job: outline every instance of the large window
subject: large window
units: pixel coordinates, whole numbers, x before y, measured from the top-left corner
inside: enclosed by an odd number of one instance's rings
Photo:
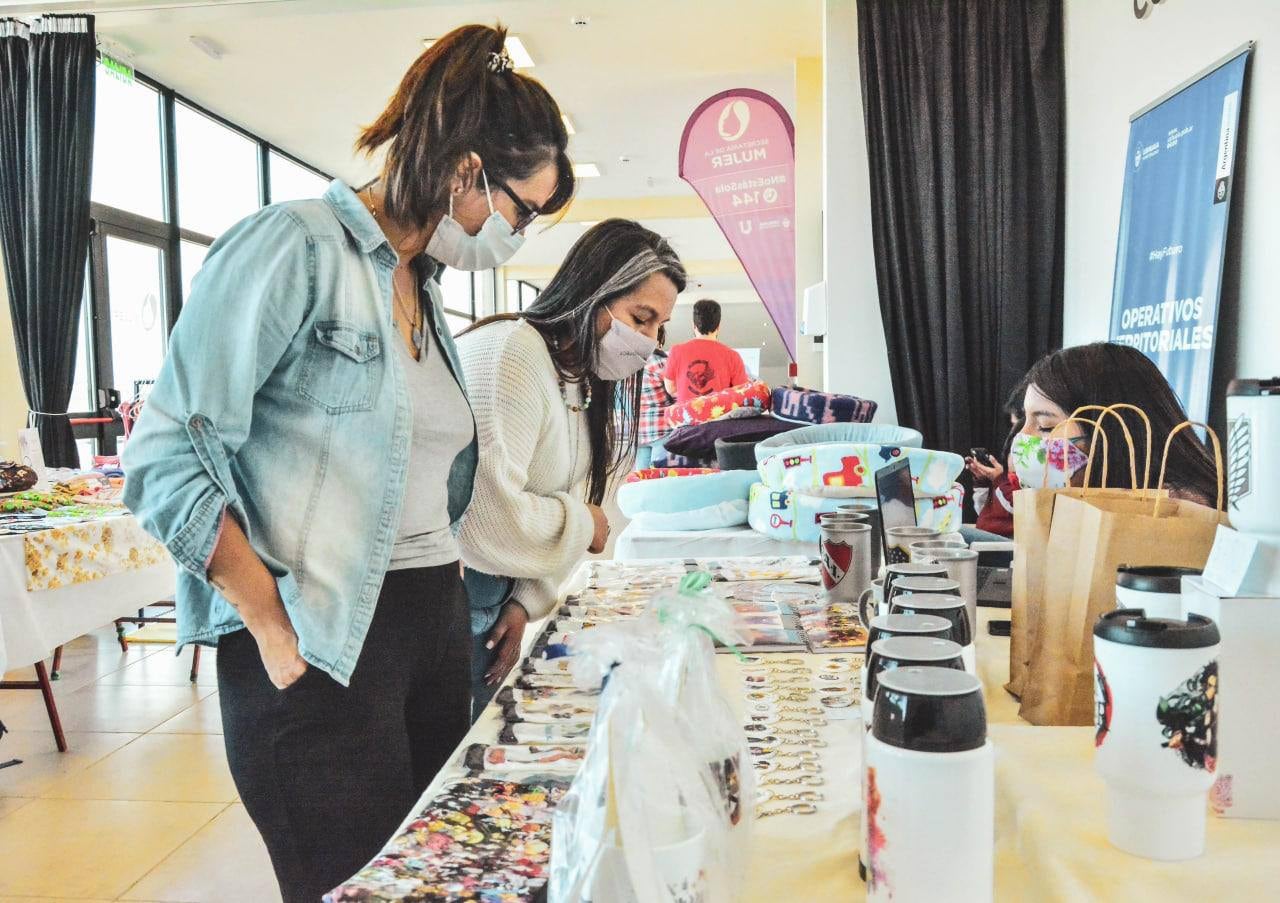
[[[95,141],[92,174],[92,201],[156,220],[165,220],[161,130],[161,95],[157,90],[137,81],[126,83],[98,65],[96,78]]]
[[[460,331],[473,323],[477,318],[479,291],[479,284],[483,274],[446,268],[442,272],[441,283],[446,322],[452,334],[456,336]]]
[[[255,141],[182,103],[177,103],[175,113],[177,148],[177,178],[179,222],[183,227],[215,238],[232,225],[260,207],[261,199],[258,148]]]
[[[506,284],[506,301],[508,310],[521,311],[532,305],[542,290],[539,287],[525,280],[507,279]]]
[[[329,180],[275,151],[271,151],[269,158],[269,183],[272,203],[299,199],[316,198],[322,196],[328,187]]]
[[[167,336],[191,291],[192,282],[213,240],[233,224],[269,202],[321,195],[329,179],[258,138],[144,77],[124,81],[98,66],[92,201],[93,230],[71,405],[73,419],[97,419],[145,388],[158,374],[167,346]],[[83,456],[115,453],[121,425],[85,424],[73,428]]]

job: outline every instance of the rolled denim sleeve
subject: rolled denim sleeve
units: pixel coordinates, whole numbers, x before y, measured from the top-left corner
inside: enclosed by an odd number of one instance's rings
[[[169,340],[168,354],[123,455],[125,503],[148,532],[164,543],[179,564],[203,581],[221,530],[224,514],[231,511],[244,524],[243,507],[230,464],[249,435],[255,396],[269,378],[297,334],[313,299],[314,243],[302,224],[284,208],[268,208],[234,226],[212,246]]]

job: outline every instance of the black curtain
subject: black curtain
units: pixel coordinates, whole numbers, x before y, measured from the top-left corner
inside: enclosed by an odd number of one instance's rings
[[[1062,329],[1064,165],[1064,74],[1061,0],[858,0],[858,37],[871,187],[874,249],[879,295],[899,420],[922,431],[930,446],[964,453],[973,445],[999,449],[1009,427],[1001,408],[1008,394],[1038,357],[1060,346]]]
[[[14,332],[25,393],[40,431],[45,460],[51,466],[78,466],[78,456],[66,412],[72,388],[90,225],[89,213],[95,105],[95,36],[92,16],[46,16],[27,26],[10,19],[0,24],[0,216],[0,248],[3,252]]]

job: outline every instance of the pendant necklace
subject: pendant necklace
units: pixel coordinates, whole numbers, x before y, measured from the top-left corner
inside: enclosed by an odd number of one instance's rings
[[[412,352],[415,358],[420,358],[425,339],[422,315],[422,307],[420,298],[413,311],[408,310],[404,304],[403,298],[396,284],[395,271],[393,270],[392,286],[393,302],[411,328],[411,336]],[[377,222],[377,210],[371,184],[364,189],[368,209]]]

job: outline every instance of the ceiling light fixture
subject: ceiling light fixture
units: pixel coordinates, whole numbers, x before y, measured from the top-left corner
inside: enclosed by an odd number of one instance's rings
[[[583,163],[575,163],[573,166],[573,173],[576,178],[593,178],[601,176],[601,172],[597,164],[593,162],[587,162]]]
[[[209,38],[201,35],[192,35],[188,37],[192,44],[210,58],[214,60],[220,60],[224,53],[222,47]]]
[[[562,113],[561,115],[562,121],[568,134],[572,136],[576,134],[576,129],[568,113]]]
[[[533,68],[536,64],[519,36],[508,35],[504,45],[512,61],[513,67],[517,69],[528,68]],[[433,37],[423,38],[423,48],[430,48],[439,38]]]

